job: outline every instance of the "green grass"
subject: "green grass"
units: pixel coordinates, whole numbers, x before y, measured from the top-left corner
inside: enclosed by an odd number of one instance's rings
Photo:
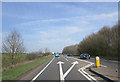
[[[2,80],[14,80],[19,76],[25,73],[30,70],[31,70],[41,64],[47,60],[52,56],[50,55],[46,57],[44,57],[31,63],[26,64],[18,66],[8,70],[2,72]]]
[[[7,53],[3,53],[2,56],[2,67],[7,67],[12,65],[12,61],[9,54]],[[26,61],[28,61],[26,58],[26,56],[29,54],[18,54],[20,55],[16,54],[15,57],[15,61],[14,59],[15,64],[18,63]]]
[[[102,57],[101,59],[109,60],[120,61],[120,58],[118,57]]]
[[[100,57],[100,59],[111,60],[116,61],[120,61],[120,58],[118,57],[102,57],[104,56]],[[95,58],[97,56],[91,56],[91,58]]]

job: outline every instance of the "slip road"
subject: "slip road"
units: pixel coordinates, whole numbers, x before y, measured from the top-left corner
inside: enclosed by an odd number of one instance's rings
[[[86,76],[81,72],[77,71],[81,68],[78,68],[77,64],[78,65],[80,66],[80,62],[79,64],[78,60],[72,60],[71,58],[67,58],[66,56],[61,55],[58,57],[53,57],[53,58],[40,72],[35,76],[34,77],[32,80],[32,82],[34,82],[36,80],[62,80],[60,81],[64,82],[64,80],[90,80],[90,78]],[[82,68],[82,65],[81,66]]]

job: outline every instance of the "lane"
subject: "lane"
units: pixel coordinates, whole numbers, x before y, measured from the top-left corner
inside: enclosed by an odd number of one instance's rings
[[[59,69],[56,63],[60,60],[59,59],[58,57],[55,57],[53,61],[46,69],[36,80],[59,80]]]
[[[76,66],[75,64],[75,68],[74,66],[73,68],[68,74],[65,78],[65,80],[87,80],[83,75],[78,72],[78,69],[82,67],[81,63],[79,62]],[[65,73],[72,65],[73,64],[70,64],[74,62],[78,60],[74,60],[68,57],[68,58],[65,56],[61,55],[62,57],[67,58],[68,61],[65,61],[65,65],[63,67],[64,75]]]
[[[78,71],[79,71],[79,73],[81,73],[83,76],[86,77],[88,80],[83,79],[82,75],[81,77],[79,77],[80,80],[85,80],[85,81],[88,81],[89,80],[90,82],[92,80],[93,82],[97,82],[97,80],[93,76],[90,75],[88,73],[83,70],[86,69],[86,67],[88,67],[91,66],[93,63],[91,63],[84,60],[78,59],[73,57],[67,57],[70,58],[70,59],[75,61],[77,60],[80,63],[76,66],[79,70]],[[75,78],[74,75],[73,78]],[[94,80],[94,81],[93,80]]]
[[[62,65],[63,70],[63,74],[65,74],[65,72],[73,65],[71,63],[75,61],[75,60],[70,59],[62,55],[59,56],[61,57],[55,57],[51,64],[47,67],[45,71],[39,76],[38,77],[36,80],[60,80],[60,75],[59,64],[58,66],[57,62],[61,61],[65,63]],[[73,67],[73,68],[68,74],[65,78],[65,80],[87,80],[82,74],[78,72],[78,67],[77,66],[79,65],[75,65],[75,67]]]

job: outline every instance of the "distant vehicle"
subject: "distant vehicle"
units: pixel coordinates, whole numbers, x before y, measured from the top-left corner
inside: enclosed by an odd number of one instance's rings
[[[72,56],[72,54],[68,54],[67,56]]]
[[[83,59],[90,59],[90,55],[86,53],[84,53],[80,55],[80,58]]]
[[[57,53],[56,52],[55,57],[59,57],[59,54]]]
[[[56,53],[52,52],[52,56],[53,55]]]

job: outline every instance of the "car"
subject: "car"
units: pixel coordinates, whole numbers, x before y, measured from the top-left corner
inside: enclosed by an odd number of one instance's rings
[[[80,55],[80,58],[83,59],[90,59],[90,55],[86,53],[84,53]]]
[[[72,56],[72,54],[68,54],[67,56]]]
[[[56,52],[55,57],[59,57],[59,54],[57,53]]]
[[[52,56],[53,55],[56,53],[52,52]]]

